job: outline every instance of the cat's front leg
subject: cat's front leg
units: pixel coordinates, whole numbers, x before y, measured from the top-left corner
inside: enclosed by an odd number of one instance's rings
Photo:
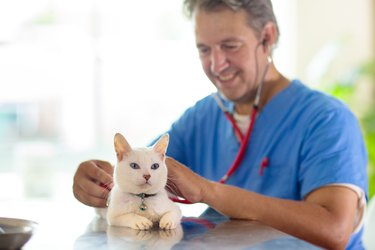
[[[176,211],[169,211],[162,216],[159,223],[159,227],[162,229],[175,229],[180,222],[181,218],[181,213],[180,213]]]
[[[109,219],[108,223],[113,226],[128,227],[135,229],[142,230],[147,230],[153,227],[153,222],[148,219],[145,217],[132,213],[117,216]]]

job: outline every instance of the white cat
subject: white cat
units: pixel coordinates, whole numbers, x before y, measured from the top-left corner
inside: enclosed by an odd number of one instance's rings
[[[140,148],[132,149],[122,134],[117,133],[114,139],[115,149],[117,156],[117,164],[114,170],[114,185],[110,195],[108,208],[106,216],[108,224],[114,226],[128,227],[141,230],[148,230],[157,225],[162,229],[175,229],[179,224],[182,216],[180,208],[169,199],[165,188],[167,181],[167,168],[165,164],[165,156],[169,140],[168,134],[163,135],[151,148]]]

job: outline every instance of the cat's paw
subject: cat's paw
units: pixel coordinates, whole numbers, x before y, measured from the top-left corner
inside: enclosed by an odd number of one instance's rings
[[[178,222],[173,221],[169,216],[166,216],[162,217],[159,223],[159,227],[162,229],[166,229],[168,230],[173,229],[177,227]]]
[[[138,220],[134,220],[129,226],[134,229],[143,230],[147,230],[152,228],[153,226],[153,222],[148,219],[144,217],[140,217],[136,219]]]

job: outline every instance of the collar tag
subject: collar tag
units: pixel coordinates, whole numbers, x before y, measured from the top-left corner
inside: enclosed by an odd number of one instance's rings
[[[156,192],[155,194],[151,194],[141,193],[140,194],[136,194],[134,195],[141,198],[141,204],[139,206],[139,210],[142,211],[146,211],[148,208],[146,204],[145,203],[145,198],[156,196]]]

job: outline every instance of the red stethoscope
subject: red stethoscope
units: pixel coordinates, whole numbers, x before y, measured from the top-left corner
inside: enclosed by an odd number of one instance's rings
[[[237,170],[241,163],[244,157],[247,147],[248,146],[258,112],[261,93],[265,78],[267,72],[272,61],[272,57],[268,56],[268,60],[260,82],[257,91],[255,99],[253,105],[253,109],[250,116],[250,122],[247,130],[245,136],[241,131],[232,115],[230,111],[225,107],[217,93],[213,93],[212,95],[215,100],[220,108],[224,113],[226,117],[231,124],[233,128],[241,143],[240,148],[231,166],[228,170],[226,174],[217,182],[221,183],[225,183],[233,174]],[[268,166],[268,159],[266,156],[262,161],[259,172],[259,176],[263,174],[263,170]],[[184,204],[192,204],[190,201],[176,197],[170,197],[172,201]]]

